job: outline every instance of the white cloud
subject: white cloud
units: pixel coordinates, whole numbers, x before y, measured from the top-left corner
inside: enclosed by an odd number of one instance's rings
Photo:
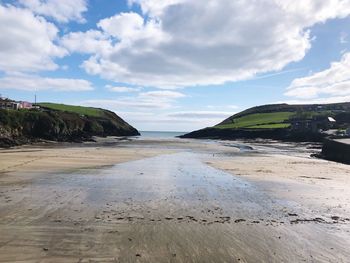
[[[30,11],[12,6],[4,6],[0,5],[0,71],[28,71],[49,70],[53,70],[59,67],[53,62],[53,58],[66,56],[66,50],[56,45],[55,41],[57,38],[58,29],[53,24],[46,21],[43,18],[34,16]]]
[[[296,98],[300,103],[300,99],[308,99],[309,102],[313,102],[317,103],[324,102],[341,102],[349,100],[350,94],[350,53],[345,53],[339,62],[332,62],[330,68],[323,71],[315,73],[309,76],[301,78],[295,79],[287,89],[285,95],[287,96]]]
[[[131,5],[136,4],[140,5],[142,10],[144,14],[148,14],[152,16],[158,16],[162,14],[165,9],[169,6],[178,4],[187,1],[185,0],[164,0],[160,1],[156,0],[128,0],[130,6]]]
[[[144,17],[132,12],[119,14],[115,16],[101,20],[98,24],[101,34],[109,37],[106,44],[106,38],[102,42],[103,48],[88,51],[92,56],[82,64],[83,68],[90,74],[99,75],[105,79],[137,85],[162,87],[169,88],[198,85],[219,84],[229,81],[235,81],[249,78],[257,74],[280,70],[288,64],[302,59],[310,47],[311,43],[309,28],[318,23],[322,23],[329,19],[344,18],[350,14],[350,0],[306,0],[297,2],[289,0],[234,1],[230,0],[210,0],[205,3],[194,0],[168,0],[164,1],[150,0],[130,0],[129,4],[137,4],[141,6]]]
[[[278,103],[299,104],[322,104],[337,103],[350,102],[350,95],[348,96],[340,96],[324,97],[309,99],[298,99],[286,100],[275,102]]]
[[[80,79],[55,78],[50,78],[42,77],[34,75],[18,74],[14,74],[12,75],[7,75],[4,77],[0,78],[0,89],[11,89],[29,91],[54,90],[52,91],[86,91],[93,90],[92,84],[86,80]]]
[[[126,92],[137,92],[141,90],[141,88],[140,87],[134,88],[135,87],[130,87],[116,86],[106,85],[106,87],[109,91],[121,93]]]
[[[83,13],[87,11],[87,0],[19,0],[19,2],[23,6],[31,10],[35,13],[41,15],[53,18],[59,22],[66,23],[70,21],[85,22],[85,20],[83,17]]]
[[[104,55],[108,54],[112,48],[111,41],[109,37],[101,32],[96,30],[90,30],[86,32],[73,32],[69,33],[63,37],[60,41],[62,46],[63,46],[71,52],[82,53],[94,53]]]
[[[100,28],[109,35],[117,38],[123,40],[131,38],[139,33],[143,29],[143,25],[144,21],[142,17],[136,13],[122,13],[115,16],[101,20],[97,25]]]
[[[218,119],[222,120],[227,118],[233,115],[235,113],[230,112],[212,111],[187,111],[182,112],[176,112],[168,114],[169,117],[189,119]]]
[[[233,110],[239,109],[239,106],[235,105],[207,105],[209,106],[205,106],[209,109],[217,109],[215,110],[224,109],[235,109]]]
[[[152,99],[171,100],[184,97],[186,96],[182,93],[173,91],[148,91],[150,92],[146,92],[140,93],[140,97]]]
[[[86,106],[99,107],[105,108],[111,110],[118,112],[120,110],[130,109],[135,110],[150,110],[167,109],[171,107],[172,106],[168,103],[170,102],[159,101],[157,102],[153,100],[146,100],[142,98],[132,97],[123,97],[125,98],[111,99],[106,99],[90,100],[82,101],[81,104]]]
[[[289,89],[284,95],[291,97],[293,97],[303,99],[308,99],[317,97],[319,93],[319,88],[315,87],[306,87],[308,88],[303,87],[299,87],[297,88],[289,88]]]
[[[173,108],[175,100],[186,96],[180,92],[168,91],[150,91],[148,92],[142,92],[135,96],[131,96],[114,99],[95,100],[91,100],[83,101],[82,104],[87,106],[100,107],[109,109],[117,112],[121,109],[144,110],[163,110]]]

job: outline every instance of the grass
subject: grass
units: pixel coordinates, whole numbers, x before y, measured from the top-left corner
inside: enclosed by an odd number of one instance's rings
[[[263,128],[267,129],[282,128],[287,128],[291,125],[286,122],[296,113],[292,112],[275,112],[271,113],[260,113],[252,114],[238,118],[233,119],[232,123],[221,124],[214,127],[224,129],[228,128],[235,129],[244,128],[259,129]]]
[[[288,128],[292,125],[288,123],[280,123],[278,124],[267,124],[252,126],[248,127],[251,129],[283,129]]]
[[[90,107],[86,107],[69,105],[62,104],[48,103],[38,103],[39,106],[51,109],[53,110],[71,112],[76,113],[82,115],[95,117],[99,117],[103,116],[104,112],[100,109]]]

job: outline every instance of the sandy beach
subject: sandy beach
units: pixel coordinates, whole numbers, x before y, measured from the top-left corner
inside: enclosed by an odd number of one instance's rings
[[[51,144],[26,146],[0,151],[0,262],[350,262],[350,166],[309,157],[313,150],[307,145],[272,143],[186,140],[174,139],[148,139],[118,140],[114,138],[99,139],[97,143],[73,144]]]

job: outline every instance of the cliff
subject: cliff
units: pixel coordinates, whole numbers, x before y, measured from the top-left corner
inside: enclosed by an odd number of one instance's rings
[[[92,136],[135,136],[140,135],[138,131],[114,113],[110,111],[102,109],[55,104],[48,103],[40,105],[40,109],[20,110],[0,110],[0,147],[7,147],[35,141],[40,139],[58,141],[72,141],[79,142],[91,139]]]

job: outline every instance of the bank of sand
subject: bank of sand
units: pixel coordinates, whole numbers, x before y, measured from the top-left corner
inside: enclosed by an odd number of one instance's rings
[[[92,145],[80,146],[73,144],[70,146],[55,145],[51,144],[50,146],[34,146],[18,147],[14,149],[6,149],[0,150],[0,181],[4,183],[7,181],[11,182],[31,179],[39,174],[61,172],[68,172],[80,169],[96,168],[140,159],[173,152],[172,150],[162,149],[154,149],[150,148],[146,149],[134,148],[121,148],[110,146],[96,146]]]
[[[312,158],[308,156],[289,156],[285,154],[261,154],[258,153],[246,156],[236,156],[233,158],[227,158],[223,157],[207,160],[207,164],[252,182],[260,189],[277,199],[282,199],[294,202],[308,209],[314,209],[320,216],[333,217],[350,218],[350,166],[343,164]]]
[[[0,149],[0,174],[12,174],[11,177],[2,176],[1,180],[12,180],[29,178],[41,173],[66,172],[77,169],[102,167],[159,155],[194,149],[198,151],[217,152],[226,152],[239,151],[210,143],[204,144],[198,141],[174,139],[165,139],[159,140],[155,139],[139,140],[123,140],[119,138],[109,137],[107,138],[95,138],[96,142],[89,142],[81,144],[77,143],[57,143],[51,142],[43,144],[29,145],[22,146],[9,149]]]
[[[265,147],[254,143],[249,144],[256,151],[239,151],[236,144],[203,142],[188,140],[135,140],[122,142],[101,141],[97,144],[32,146],[0,151],[0,262],[193,262],[349,262],[350,232],[350,166],[309,158],[306,149],[302,147],[294,151],[290,144]]]

